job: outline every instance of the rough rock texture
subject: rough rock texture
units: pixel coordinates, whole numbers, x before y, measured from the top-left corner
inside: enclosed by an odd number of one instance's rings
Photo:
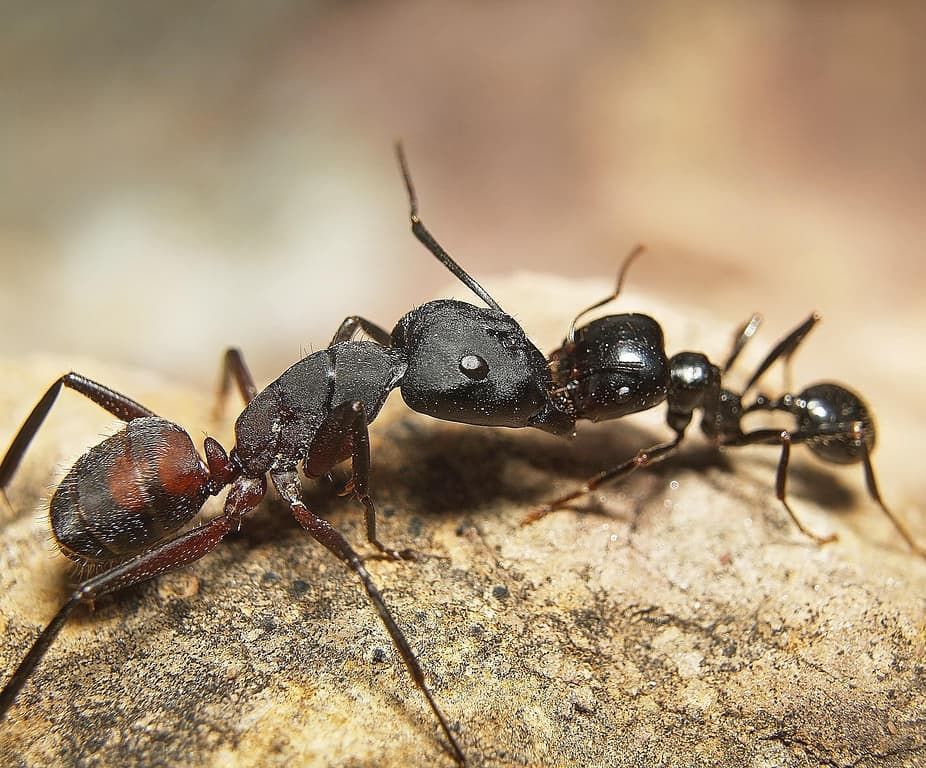
[[[433,555],[418,563],[369,562],[369,568],[417,652],[473,766],[926,766],[926,563],[910,553],[864,493],[860,469],[823,466],[795,455],[789,490],[796,510],[817,532],[837,531],[841,540],[821,549],[799,536],[773,495],[776,451],[759,447],[719,456],[695,438],[678,458],[529,527],[518,523],[531,506],[665,436],[661,408],[638,420],[586,428],[572,445],[536,432],[481,429],[443,423],[410,413],[396,393],[373,428],[374,486],[384,541]],[[94,612],[78,611],[0,727],[0,763],[6,766],[452,766],[435,723],[354,578],[271,500],[216,552],[191,567],[101,601]],[[13,508],[0,517],[0,668],[5,679],[66,595],[73,570],[49,545],[46,521],[35,512],[54,477],[52,468],[74,458],[101,434],[108,417],[66,392],[9,490]],[[209,399],[148,375],[87,362],[79,370],[122,390],[189,428],[198,444],[206,429],[229,443],[229,424],[209,425]],[[0,443],[4,444],[47,385],[65,369],[55,359],[4,360],[0,391]],[[362,510],[325,484],[307,484],[306,500],[361,546]],[[915,492],[920,476],[894,468],[882,490],[924,542],[926,527]],[[729,332],[713,332],[705,349],[718,360]],[[650,308],[676,323],[670,349],[679,349],[681,314]],[[899,436],[923,429],[923,414],[912,414]],[[881,437],[890,446],[895,422],[881,417]]]

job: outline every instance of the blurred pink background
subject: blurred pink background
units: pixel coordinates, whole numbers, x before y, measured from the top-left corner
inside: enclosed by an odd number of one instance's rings
[[[389,327],[409,308],[444,291],[452,280],[408,234],[406,200],[393,155],[392,140],[404,138],[427,225],[488,289],[513,271],[543,271],[610,283],[621,257],[639,240],[652,248],[631,273],[633,285],[680,307],[697,306],[729,329],[757,308],[770,320],[764,345],[816,308],[827,320],[806,371],[825,344],[829,361],[854,360],[855,365],[816,373],[852,380],[859,389],[918,400],[923,373],[926,177],[925,6],[919,3],[706,3],[571,2],[385,2],[148,3],[101,0],[80,3],[5,2],[0,40],[0,236],[0,355],[40,352],[140,365],[211,387],[224,346],[243,346],[258,380],[267,381],[306,350],[323,346],[343,316],[359,312]],[[898,381],[878,381],[879,355],[891,355]]]

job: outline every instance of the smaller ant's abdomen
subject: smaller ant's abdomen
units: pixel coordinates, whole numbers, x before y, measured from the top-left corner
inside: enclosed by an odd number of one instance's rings
[[[613,419],[651,408],[663,401],[667,395],[669,371],[661,327],[655,320],[643,314],[622,314],[603,317],[577,329],[574,344],[566,344],[551,355],[557,391],[566,393],[569,400],[567,407],[576,417],[597,421]]]
[[[198,512],[208,495],[208,473],[188,434],[176,425],[159,417],[133,419],[123,429],[91,449],[76,462],[56,490],[50,505],[51,524],[55,540],[65,555],[78,562],[93,563],[121,560],[145,550],[185,524]]]
[[[859,462],[864,455],[863,444],[869,453],[874,448],[876,436],[874,421],[865,404],[859,396],[839,384],[821,383],[808,387],[796,397],[798,429],[816,432],[815,436],[807,440],[806,445],[824,461],[841,464],[849,464]]]

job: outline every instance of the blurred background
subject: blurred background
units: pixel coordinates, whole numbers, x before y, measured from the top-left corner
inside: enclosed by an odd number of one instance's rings
[[[323,347],[344,315],[360,313],[390,328],[411,307],[446,291],[452,280],[408,234],[406,201],[393,154],[393,139],[405,140],[425,221],[443,244],[490,290],[516,271],[555,273],[586,281],[589,302],[611,281],[622,256],[638,241],[652,250],[632,271],[632,286],[679,308],[695,307],[714,318],[725,334],[757,308],[770,320],[765,345],[815,309],[825,316],[806,369],[853,381],[860,390],[915,401],[923,377],[926,127],[926,6],[918,2],[740,3],[630,2],[450,2],[439,0],[396,2],[32,2],[4,0],[0,50],[0,355],[42,352],[80,361],[90,357],[159,370],[192,383],[212,386],[223,347],[241,345],[259,381],[267,381],[309,349]],[[554,310],[567,319],[578,307],[571,301]],[[825,346],[829,371],[814,363]]]

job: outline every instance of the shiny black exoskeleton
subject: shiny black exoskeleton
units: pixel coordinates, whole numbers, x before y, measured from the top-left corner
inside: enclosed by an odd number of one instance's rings
[[[571,433],[574,421],[551,401],[552,379],[546,360],[517,324],[436,242],[417,217],[417,203],[401,150],[400,161],[409,193],[413,231],[432,253],[490,306],[483,308],[452,300],[432,301],[405,314],[391,333],[360,317],[347,317],[327,348],[301,359],[259,393],[239,351],[229,349],[224,358],[219,404],[234,380],[246,404],[235,425],[236,445],[228,454],[213,438],[205,438],[203,462],[187,432],[124,395],[75,373],[65,374],[50,387],[19,430],[0,466],[0,491],[7,485],[63,386],[79,392],[125,422],[127,426],[80,457],[50,501],[53,533],[64,555],[101,572],[80,584],[40,636],[0,693],[1,719],[73,610],[79,605],[193,562],[214,549],[261,501],[268,489],[267,476],[302,527],[354,571],[368,594],[414,680],[427,699],[460,765],[465,763],[463,752],[427,685],[417,659],[356,552],[339,533],[302,503],[298,467],[309,477],[320,477],[346,458],[352,459],[351,490],[365,509],[367,539],[389,558],[412,558],[414,553],[389,549],[377,538],[375,509],[368,487],[370,464],[368,429],[392,389],[399,388],[409,407],[437,418],[478,425],[539,428],[556,434]],[[230,485],[222,514],[184,533],[176,533],[197,514],[205,499]],[[352,340],[360,329],[372,340]]]
[[[875,447],[876,434],[873,419],[866,406],[859,396],[841,385],[830,383],[819,383],[806,388],[797,395],[787,394],[774,398],[759,394],[746,411],[782,411],[792,414],[796,419],[796,432],[803,437],[804,444],[823,461],[839,464],[862,463]]]
[[[701,352],[687,351],[666,357],[662,328],[653,318],[639,314],[608,315],[576,328],[580,316],[618,297],[628,266],[643,249],[636,248],[621,268],[615,292],[577,315],[562,345],[548,356],[554,381],[553,398],[559,408],[575,419],[600,421],[618,418],[667,402],[667,424],[675,433],[675,439],[640,451],[632,458],[589,479],[582,487],[536,509],[525,520],[530,523],[607,482],[619,480],[634,470],[666,458],[678,448],[696,411],[701,410],[701,432],[719,447],[772,443],[781,447],[775,493],[801,531],[820,544],[834,540],[835,536],[821,537],[808,530],[795,515],[786,498],[786,479],[791,444],[804,444],[823,461],[840,464],[862,463],[869,492],[914,552],[926,557],[900,519],[883,503],[870,458],[876,436],[873,418],[861,398],[840,384],[826,382],[813,385],[796,394],[785,394],[774,398],[760,393],[745,403],[744,399],[774,362],[789,359],[820,317],[814,313],[785,337],[768,354],[740,392],[725,388],[723,378],[759,325],[760,317],[754,316],[739,331],[724,366],[718,367]],[[743,420],[748,414],[763,411],[787,412],[795,417],[795,428],[743,430]]]
[[[551,367],[557,386],[553,396],[559,408],[577,418],[599,421],[611,420],[654,407],[666,399],[669,385],[669,364],[665,353],[662,329],[653,318],[640,314],[623,314],[603,317],[577,329],[572,339],[550,354]]]

